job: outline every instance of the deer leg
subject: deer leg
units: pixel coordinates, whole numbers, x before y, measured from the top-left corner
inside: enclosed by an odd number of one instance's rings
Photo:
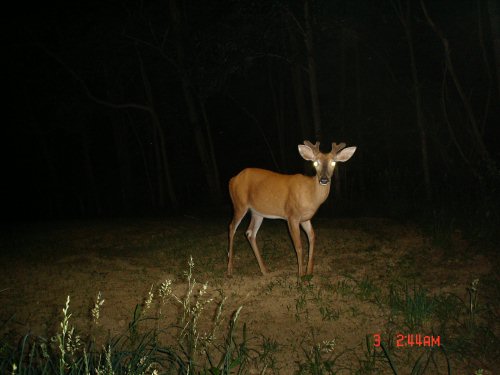
[[[298,266],[298,273],[300,277],[304,275],[303,268],[303,255],[302,244],[300,234],[299,222],[296,220],[288,220],[288,225],[291,237],[296,251]]]
[[[264,275],[268,273],[268,270],[264,263],[262,258],[258,247],[256,241],[256,236],[259,229],[263,221],[263,217],[256,214],[252,212],[251,222],[246,232],[246,235],[249,241],[254,252],[255,256],[257,260],[262,274]]]
[[[308,259],[307,272],[308,276],[313,274],[314,262],[313,258],[314,254],[315,234],[311,224],[310,220],[304,222],[303,223],[302,221],[301,226],[305,232],[308,238],[309,244],[309,252]]]
[[[229,240],[228,263],[228,267],[227,274],[230,278],[232,276],[233,266],[233,245],[234,235],[241,221],[247,212],[247,208],[243,209],[235,209],[234,215],[229,227]]]

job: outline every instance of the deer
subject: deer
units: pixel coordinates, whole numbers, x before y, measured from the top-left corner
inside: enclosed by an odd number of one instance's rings
[[[289,231],[297,257],[299,278],[305,275],[303,265],[304,261],[300,227],[304,230],[308,239],[308,253],[307,274],[312,276],[314,265],[314,255],[315,235],[311,221],[319,207],[328,197],[331,186],[331,179],[337,162],[345,162],[350,159],[356,150],[355,146],[346,148],[346,143],[337,144],[333,141],[331,151],[327,153],[322,153],[319,148],[320,142],[313,144],[307,140],[297,146],[299,153],[304,160],[312,162],[316,172],[315,176],[306,176],[302,174],[287,175],[257,168],[246,168],[229,180],[229,192],[233,207],[234,214],[229,226],[229,243],[227,276],[231,277],[233,273],[233,250],[234,236],[239,225],[247,213],[251,211],[251,219],[246,234],[258,263],[262,275],[269,274],[268,269],[265,265],[256,242],[256,236],[264,218],[271,219],[283,219],[287,221]]]

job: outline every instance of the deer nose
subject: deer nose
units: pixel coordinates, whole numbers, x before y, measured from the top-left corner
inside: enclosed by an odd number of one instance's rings
[[[328,178],[324,176],[320,178],[319,181],[321,185],[325,185],[329,183],[329,178]]]

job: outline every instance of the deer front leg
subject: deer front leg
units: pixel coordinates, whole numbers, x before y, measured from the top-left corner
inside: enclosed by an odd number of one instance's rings
[[[296,251],[298,266],[298,273],[300,277],[304,275],[303,266],[303,255],[302,244],[300,235],[299,220],[289,219],[288,222],[288,226],[295,250]]]
[[[301,225],[303,229],[307,235],[309,243],[309,252],[308,259],[307,272],[308,276],[313,274],[314,262],[313,258],[314,254],[315,234],[311,223],[309,219],[308,221],[302,222]]]

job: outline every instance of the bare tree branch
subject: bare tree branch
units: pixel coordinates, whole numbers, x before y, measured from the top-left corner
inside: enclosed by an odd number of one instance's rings
[[[483,140],[469,99],[466,96],[464,90],[456,73],[451,58],[451,51],[448,40],[442,31],[437,26],[430,16],[425,5],[423,0],[419,0],[426,19],[431,28],[432,28],[441,41],[445,54],[445,62],[455,87],[460,97],[468,118],[473,142],[477,151],[482,159],[485,161],[490,161],[490,157]]]
[[[94,95],[89,88],[83,79],[67,64],[59,57],[44,46],[38,43],[38,47],[44,51],[45,53],[56,61],[79,83],[87,97],[94,102],[101,105],[116,109],[136,109],[144,111],[151,113],[152,109],[148,106],[136,103],[125,103],[117,104],[100,98]]]

